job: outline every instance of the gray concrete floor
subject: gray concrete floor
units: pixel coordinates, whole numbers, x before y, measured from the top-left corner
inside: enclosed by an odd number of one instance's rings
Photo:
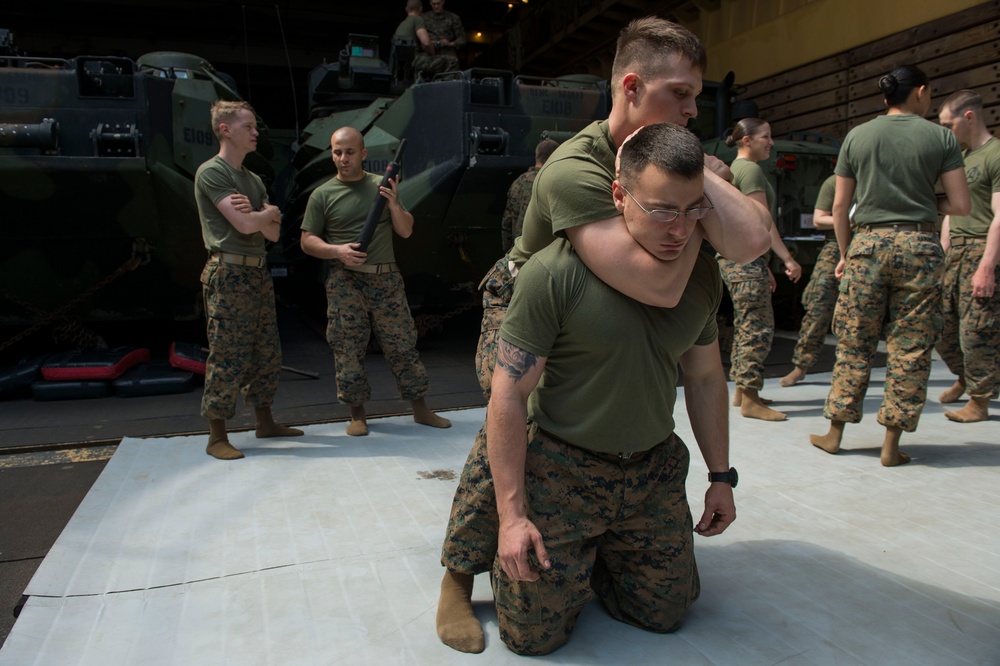
[[[304,437],[260,441],[243,432],[234,441],[247,452],[246,462],[220,465],[205,455],[201,435],[124,440],[48,554],[28,588],[32,595],[0,653],[0,664],[285,664],[523,664],[497,640],[497,619],[487,576],[478,576],[473,603],[486,631],[486,652],[476,655],[459,654],[441,645],[434,632],[441,543],[455,485],[484,409],[449,411],[454,427],[438,431],[414,425],[407,416],[374,420],[369,438],[347,437],[340,422],[308,425]],[[952,379],[940,361],[934,363],[926,407],[917,432],[904,436],[903,448],[914,462],[889,470],[878,463],[883,429],[875,419],[884,383],[884,369],[873,372],[862,423],[848,427],[840,455],[832,456],[809,445],[806,434],[826,431],[822,410],[831,375],[813,374],[795,388],[780,388],[772,377],[763,392],[790,415],[784,424],[745,419],[728,408],[732,461],[742,475],[736,495],[738,519],[724,535],[695,541],[703,593],[676,634],[646,633],[611,619],[596,601],[586,606],[570,644],[540,661],[567,664],[785,664],[892,665],[995,664],[1000,644],[999,532],[995,481],[998,460],[995,422],[953,424],[936,398]],[[700,516],[706,469],[695,449],[687,484],[693,514]],[[681,390],[676,415],[679,436],[694,445]]]
[[[0,645],[6,640],[29,580],[124,436],[141,437],[207,432],[207,422],[199,414],[201,386],[190,392],[168,396],[36,402],[26,395],[8,396],[0,402],[0,541]],[[333,361],[323,335],[322,324],[314,318],[286,308],[278,308],[285,366],[318,372],[319,380],[283,371],[274,409],[277,420],[291,425],[346,420],[349,408],[337,403]],[[431,393],[426,400],[433,409],[448,409],[484,405],[473,364],[480,314],[473,310],[452,318],[422,338],[417,345],[431,378]],[[372,350],[366,361],[374,398],[366,407],[371,416],[404,413],[410,406],[399,399],[391,372],[380,353]],[[237,416],[229,425],[235,431],[253,426],[253,410],[241,406]],[[123,342],[143,347],[143,336],[136,333],[136,339]],[[153,356],[166,357],[165,349],[152,349]]]
[[[188,393],[155,397],[36,402],[26,396],[8,396],[0,402],[0,552],[0,645],[6,639],[28,581],[124,436],[144,437],[207,432],[207,424],[199,414],[201,386]],[[278,421],[290,424],[314,424],[347,419],[347,407],[336,403],[333,361],[323,336],[323,323],[294,309],[278,308],[285,365],[319,373],[319,380],[288,372],[283,373],[274,411]],[[422,337],[418,347],[432,379],[428,405],[438,410],[484,405],[474,370],[474,356],[481,312],[474,308],[444,322],[441,328]],[[374,396],[367,409],[372,416],[406,413],[409,405],[398,398],[393,378],[380,353],[370,352],[367,363]],[[788,373],[794,335],[778,334],[767,363],[767,377],[777,377]],[[230,425],[233,430],[253,427],[253,411],[244,407]],[[833,358],[833,347],[827,347],[817,372],[828,371]],[[116,342],[143,346],[141,337]],[[152,352],[165,360],[165,347]],[[155,338],[170,338],[160,330]]]

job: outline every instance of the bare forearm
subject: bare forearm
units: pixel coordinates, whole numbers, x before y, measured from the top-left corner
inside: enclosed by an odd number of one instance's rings
[[[316,235],[305,232],[302,237],[300,244],[303,251],[307,255],[322,259],[334,259],[337,255],[336,246],[326,243],[323,239]]]
[[[1000,261],[1000,206],[994,206],[995,215],[989,228],[983,257],[980,266],[987,269],[995,269]],[[995,195],[994,198],[1000,198],[1000,195]]]
[[[705,173],[705,194],[715,207],[715,211],[701,222],[708,240],[720,255],[738,263],[748,263],[766,252],[770,244],[769,230],[773,225],[769,211],[763,206],[744,195],[736,188],[706,168]]]
[[[699,378],[689,378],[685,372],[685,402],[692,430],[708,469],[715,472],[727,471],[730,467],[729,452],[728,393],[724,374],[720,365],[717,373]]]
[[[842,257],[846,257],[847,250],[852,238],[852,234],[848,220],[846,210],[842,216],[838,216],[835,209],[834,216],[834,229],[838,243],[839,250]]]
[[[833,215],[834,229],[838,242],[841,258],[846,257],[847,250],[852,238],[848,214],[851,201],[854,195],[856,184],[855,180],[837,175],[836,180],[836,185],[833,208]]]
[[[527,442],[526,429],[527,415],[525,405],[519,398],[498,396],[494,394],[491,399],[487,415],[487,450],[491,473],[494,483],[499,518],[501,523],[525,517],[524,496],[524,477]]]
[[[390,212],[391,222],[395,233],[403,238],[407,238],[412,234],[414,223],[414,219],[411,213],[405,210],[400,206],[390,206]]]
[[[823,231],[833,230],[834,226],[834,222],[832,212],[827,210],[815,209],[813,216],[813,226],[817,229]]]
[[[280,226],[280,213],[276,207],[267,204],[261,211],[242,212],[234,208],[229,201],[225,200],[218,205],[219,209],[234,228],[242,234],[250,235],[259,232],[263,233],[267,238],[272,226]]]
[[[277,242],[280,237],[280,223],[271,221],[260,230],[265,239],[272,242]]]
[[[588,268],[603,281],[618,291],[645,304],[657,307],[675,307],[683,294],[696,260],[702,238],[702,231],[696,226],[681,255],[675,261],[660,261],[644,249],[630,234],[623,218],[621,216],[568,229],[566,232],[569,240]]]
[[[771,243],[771,247],[784,264],[789,261],[792,260],[792,256],[783,242],[776,225],[770,229]]]
[[[961,216],[968,215],[971,209],[971,200],[964,168],[959,168],[941,174],[941,181],[946,197],[938,200],[938,210],[939,214]]]

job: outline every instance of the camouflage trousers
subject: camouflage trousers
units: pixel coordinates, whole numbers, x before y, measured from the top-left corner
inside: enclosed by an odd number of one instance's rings
[[[231,419],[235,416],[238,393],[242,393],[245,404],[254,407],[266,407],[271,405],[278,386],[281,362],[281,349],[276,318],[273,283],[267,266],[259,268],[223,263],[214,256],[208,260],[201,275],[207,327],[207,337],[210,351],[206,364],[205,384],[201,405],[201,415],[211,419]]]
[[[932,350],[942,328],[941,281],[943,270],[943,253],[937,233],[880,229],[861,229],[851,242],[840,287],[841,293],[835,315],[834,329],[840,332],[830,390],[824,409],[825,418],[850,423],[861,421],[873,361],[886,313],[889,319],[885,329],[888,355],[883,401],[877,419],[881,425],[901,428],[905,432],[914,432],[925,402]]]
[[[429,78],[427,75],[451,71],[457,71],[459,67],[459,62],[457,57],[453,55],[439,54],[433,55],[419,52],[415,55],[413,63],[414,71],[425,73],[425,78]]]
[[[464,467],[454,498],[442,550],[441,562],[444,567],[451,571],[473,575],[491,571],[498,547],[498,529],[499,523],[493,481],[487,455],[486,424],[484,423],[477,435]]]
[[[945,260],[943,306],[944,325],[937,350],[955,375],[965,378],[968,396],[996,399],[1000,385],[1000,289],[990,298],[972,297],[972,280],[985,252],[985,238],[965,244],[950,247]]]
[[[623,460],[616,455],[590,452],[555,438],[529,425],[525,481],[526,514],[541,533],[553,567],[540,571],[540,580],[531,582],[508,579],[497,558],[493,566],[492,579],[501,639],[514,652],[527,655],[546,654],[567,643],[581,612],[595,593],[613,618],[641,628],[661,633],[675,631],[700,591],[693,546],[693,523],[684,489],[690,456],[684,443],[675,435],[650,450]]]
[[[840,258],[839,246],[836,241],[828,241],[823,246],[818,256],[808,284],[803,292],[802,303],[805,311],[803,317],[797,342],[793,353],[792,362],[795,366],[808,370],[817,362],[824,343],[825,336],[830,330],[839,291],[839,281],[836,277],[835,270]]]
[[[481,324],[481,331],[476,354],[476,373],[485,398],[489,401],[492,378],[497,358],[497,348],[500,329],[513,293],[514,285],[514,278],[511,274],[508,256],[503,256],[485,277],[480,286],[483,291],[483,316]]]
[[[426,396],[429,390],[429,377],[416,349],[417,335],[405,296],[403,281],[399,272],[372,274],[347,270],[338,262],[331,267],[326,284],[328,307],[327,341],[332,350],[336,368],[337,396],[339,402],[350,405],[361,405],[370,399],[371,391],[364,363],[368,343],[373,332],[381,347],[387,363],[396,379],[398,391],[402,400],[414,400]]]
[[[763,386],[764,362],[771,348],[774,332],[774,318],[766,255],[746,264],[739,264],[720,257],[719,263],[723,279],[730,293],[734,309],[734,334],[731,355],[730,379],[740,388],[760,390]]]

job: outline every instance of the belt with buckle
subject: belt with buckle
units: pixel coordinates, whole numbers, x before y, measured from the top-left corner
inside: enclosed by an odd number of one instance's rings
[[[959,236],[950,238],[950,246],[962,246],[985,242],[987,238],[981,237],[977,237]]]
[[[257,268],[261,268],[266,265],[266,256],[250,256],[232,253],[221,252],[217,252],[212,254],[220,261],[227,264],[240,265]]]
[[[342,265],[347,270],[361,273],[372,274],[385,274],[399,271],[398,264],[394,263],[369,264],[353,265]]]
[[[866,229],[873,232],[924,231],[931,232],[935,231],[935,227],[933,223],[921,223],[908,222],[904,223],[882,223],[869,225],[865,225]]]

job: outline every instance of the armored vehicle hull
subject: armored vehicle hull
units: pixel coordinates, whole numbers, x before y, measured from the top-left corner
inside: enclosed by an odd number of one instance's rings
[[[295,176],[284,211],[283,240],[272,264],[286,263],[291,271],[321,280],[324,266],[299,252],[300,224],[310,192],[336,174],[330,152],[330,137],[339,127],[352,126],[363,133],[368,153],[365,170],[382,174],[402,139],[407,140],[399,189],[401,200],[416,220],[411,238],[395,240],[395,253],[406,280],[411,306],[442,308],[475,298],[475,289],[484,274],[506,252],[501,243],[500,223],[511,181],[534,164],[534,149],[543,136],[569,137],[596,119],[607,118],[610,102],[605,83],[590,79],[546,80],[516,76],[509,71],[474,69],[437,75],[434,79],[409,85],[398,98],[390,96],[390,76],[379,76],[378,61],[368,57],[320,67],[311,78],[315,108],[320,110],[301,135],[292,160]],[[331,77],[343,82],[364,81],[384,94],[345,108],[343,93],[331,99],[315,91],[335,89]],[[356,99],[361,84],[352,89]]]
[[[210,128],[209,107],[218,98],[238,99],[236,92],[199,57],[174,53],[157,53],[135,60],[119,57],[83,56],[68,60],[19,57],[0,58],[0,205],[5,242],[0,250],[0,324],[38,326],[59,315],[88,321],[163,318],[194,318],[199,308],[199,275],[205,256],[193,193],[193,176],[199,164],[218,152],[218,143]],[[251,167],[269,173],[267,161],[257,156]],[[261,152],[267,154],[266,136],[261,136]]]
[[[791,330],[798,329],[803,312],[801,297],[824,241],[824,235],[812,226],[812,216],[820,187],[833,171],[839,151],[839,142],[833,137],[811,133],[798,133],[785,137],[775,137],[769,158],[759,163],[775,192],[774,206],[771,213],[786,247],[803,268],[803,276],[796,284],[782,277],[783,265],[773,256],[771,269],[778,278],[773,300],[777,327]],[[699,115],[688,125],[702,138],[705,154],[716,156],[729,165],[737,156],[737,149],[726,146],[724,139],[738,119],[758,116],[757,104],[750,100],[736,100],[743,89],[734,84],[735,75],[731,71],[722,82],[706,82],[698,101]],[[722,309],[729,311],[727,302]]]

